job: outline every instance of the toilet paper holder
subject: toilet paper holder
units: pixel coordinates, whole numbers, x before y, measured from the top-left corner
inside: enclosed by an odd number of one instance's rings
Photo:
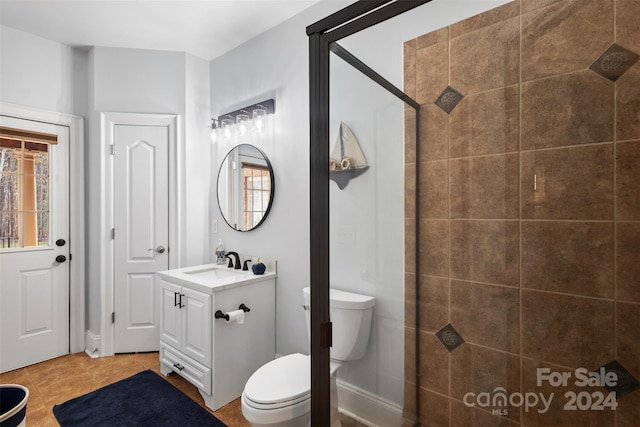
[[[228,314],[221,311],[222,310],[217,310],[213,316],[217,319],[224,319],[229,322],[229,316]],[[245,313],[250,311],[250,308],[248,307],[243,303],[241,304],[240,304],[238,308],[239,310],[243,310]]]

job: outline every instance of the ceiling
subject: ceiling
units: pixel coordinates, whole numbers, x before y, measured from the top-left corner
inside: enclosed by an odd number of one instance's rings
[[[318,2],[318,0],[116,0],[0,0],[0,24],[75,47],[101,46],[176,51],[184,51],[206,60],[215,58],[271,28]]]

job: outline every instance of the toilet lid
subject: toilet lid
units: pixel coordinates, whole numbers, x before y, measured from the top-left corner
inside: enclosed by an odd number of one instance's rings
[[[245,385],[244,394],[246,398],[260,406],[267,405],[277,407],[302,401],[310,396],[310,361],[309,356],[298,353],[278,358],[264,365],[254,372]]]

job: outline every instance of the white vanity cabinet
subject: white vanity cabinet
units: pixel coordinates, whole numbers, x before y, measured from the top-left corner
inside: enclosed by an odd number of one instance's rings
[[[161,298],[162,304],[161,311],[160,334],[160,356],[162,365],[169,365],[192,383],[209,393],[211,392],[210,371],[211,364],[212,340],[211,304],[212,296],[192,289],[188,287],[175,284],[160,278]]]
[[[275,357],[275,270],[258,276],[248,272],[227,270],[225,266],[206,265],[166,271],[158,273],[161,296],[160,349],[161,372],[165,375],[174,372],[196,385],[209,408],[216,410],[241,396],[244,385],[253,372]],[[244,314],[243,324],[215,317],[216,311],[227,313],[238,310],[241,304],[251,310]]]

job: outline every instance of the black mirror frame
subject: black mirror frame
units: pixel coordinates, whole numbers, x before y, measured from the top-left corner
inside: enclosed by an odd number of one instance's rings
[[[254,230],[263,224],[269,213],[273,204],[275,189],[275,177],[272,165],[266,154],[259,148],[251,144],[243,143],[235,146],[227,153],[222,162],[218,171],[216,182],[216,199],[218,206],[218,208],[224,220],[229,227],[235,231],[242,232],[248,232]],[[258,151],[265,161],[268,167],[271,184],[270,195],[267,207],[261,219],[253,228],[245,230],[238,229],[231,225],[221,208],[218,187],[222,168],[230,154],[241,146],[249,146]]]

